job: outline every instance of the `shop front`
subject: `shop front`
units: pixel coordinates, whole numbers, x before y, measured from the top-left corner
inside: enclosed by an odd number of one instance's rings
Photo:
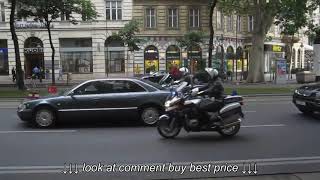
[[[111,73],[124,73],[125,71],[125,50],[124,43],[119,40],[108,38],[105,43],[105,48],[106,66],[106,74]]]
[[[179,68],[181,64],[180,61],[181,56],[180,55],[180,50],[177,46],[173,45],[172,45],[168,47],[166,53],[166,71],[168,72],[173,68],[171,67],[175,67]]]
[[[189,59],[185,60],[184,65],[185,67],[189,67],[188,68],[191,72],[192,73],[196,72],[199,69],[203,66],[205,66],[205,62],[202,62],[202,50],[200,46],[199,45],[195,45],[190,47],[189,46],[187,54],[188,58]]]
[[[159,71],[159,52],[157,48],[155,46],[151,45],[147,47],[146,47],[144,51],[144,67],[145,73],[155,72]]]
[[[93,65],[92,46],[92,42],[91,38],[85,38],[75,39],[71,38],[73,39],[60,39],[60,51],[62,70],[64,73],[68,72],[76,74],[85,74],[92,73],[93,71]]]
[[[24,49],[25,61],[24,66],[25,76],[26,78],[30,78],[32,75],[33,74],[32,71],[35,67],[39,68],[42,72],[45,68],[44,63],[44,54],[43,45],[42,41],[38,38],[34,37],[31,37],[27,39],[24,44]]]
[[[8,55],[7,40],[0,40],[0,75],[9,75],[8,59]]]
[[[276,62],[278,59],[282,59],[285,58],[285,45],[283,44],[265,44],[264,48],[265,50],[265,73],[273,73],[275,72]]]

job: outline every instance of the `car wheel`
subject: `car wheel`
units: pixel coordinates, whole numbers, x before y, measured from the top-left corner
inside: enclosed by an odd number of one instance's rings
[[[54,126],[56,118],[55,117],[54,113],[48,108],[40,108],[42,109],[38,109],[35,113],[34,122],[37,127],[44,128],[49,128]]]
[[[147,107],[149,108],[144,108],[141,112],[141,121],[146,125],[150,126],[155,125],[158,121],[160,114],[159,115],[159,110],[157,108],[151,107]]]

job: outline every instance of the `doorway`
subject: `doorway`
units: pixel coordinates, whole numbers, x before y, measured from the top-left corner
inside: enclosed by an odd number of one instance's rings
[[[25,64],[24,68],[25,72],[25,76],[26,78],[30,78],[32,75],[32,71],[34,67],[37,67],[43,71],[45,71],[44,58],[43,45],[42,41],[38,38],[34,37],[29,37],[25,42],[24,46]]]

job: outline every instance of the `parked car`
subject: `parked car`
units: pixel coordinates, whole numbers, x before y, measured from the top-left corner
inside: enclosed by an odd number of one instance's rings
[[[143,76],[141,79],[144,80],[148,80],[155,83],[159,83],[162,78],[165,78],[163,77],[167,74],[165,72],[159,71],[160,72],[155,72],[148,75]]]
[[[303,86],[295,90],[293,97],[293,102],[298,109],[305,114],[310,114],[316,111],[320,111],[320,84],[311,84],[313,85],[309,85]]]
[[[163,109],[163,105],[170,92],[166,90],[159,85],[146,80],[142,80],[131,78],[119,78],[117,79],[104,79],[90,80],[80,84],[64,92],[57,96],[51,97],[45,97],[40,99],[23,102],[18,108],[17,113],[21,120],[33,123],[39,127],[49,127],[54,126],[56,122],[71,119],[81,119],[85,118],[87,119],[98,118],[108,120],[109,117],[125,117],[133,119],[133,118],[138,117],[145,125],[152,125],[156,123],[160,114]]]

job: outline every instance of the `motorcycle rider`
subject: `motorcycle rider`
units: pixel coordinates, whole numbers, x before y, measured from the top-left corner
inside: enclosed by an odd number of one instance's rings
[[[178,81],[183,82],[187,82],[189,86],[190,85],[193,85],[193,77],[189,72],[188,68],[184,67],[183,67],[179,69],[180,75],[180,80]]]
[[[198,89],[201,95],[207,95],[211,98],[210,99],[208,98],[204,99],[200,104],[200,109],[207,112],[214,112],[214,114],[210,115],[210,118],[209,123],[214,123],[219,120],[218,119],[217,115],[219,110],[223,105],[223,101],[224,89],[221,78],[219,77],[219,73],[216,69],[210,68],[205,68],[205,71],[209,74],[210,78],[207,85]]]

